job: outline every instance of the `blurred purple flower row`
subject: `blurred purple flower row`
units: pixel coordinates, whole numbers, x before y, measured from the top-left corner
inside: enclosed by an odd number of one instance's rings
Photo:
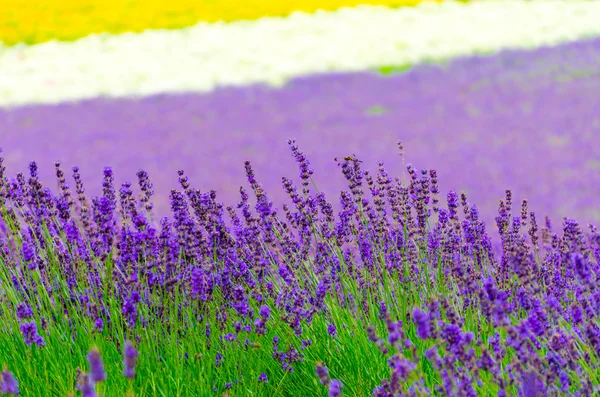
[[[6,164],[12,172],[23,171],[32,157],[41,163],[40,178],[44,183],[54,185],[51,165],[58,159],[66,166],[81,165],[82,180],[91,182],[100,176],[97,171],[110,164],[116,171],[115,180],[118,184],[131,178],[140,167],[151,173],[157,193],[154,210],[161,216],[169,213],[168,195],[178,168],[190,171],[190,182],[206,191],[214,188],[226,202],[236,201],[245,160],[250,160],[275,203],[289,200],[278,186],[281,177],[295,172],[292,159],[285,155],[285,141],[290,135],[302,140],[307,155],[313,159],[314,179],[324,191],[333,194],[345,186],[333,159],[357,153],[368,165],[383,160],[390,169],[402,169],[401,159],[388,149],[400,138],[410,153],[409,161],[439,170],[441,190],[465,191],[479,206],[485,221],[492,222],[498,198],[506,187],[514,190],[516,199],[527,198],[542,219],[546,215],[559,222],[565,216],[586,221],[600,221],[594,200],[600,193],[596,175],[600,167],[600,118],[597,111],[600,104],[600,38],[530,51],[505,51],[495,56],[458,59],[444,66],[420,66],[404,74],[383,76],[372,73],[338,74],[301,78],[278,90],[261,86],[222,89],[207,95],[162,95],[139,100],[101,99],[50,106],[32,106],[0,111],[0,143],[6,151]],[[95,195],[101,193],[94,184],[89,192]]]

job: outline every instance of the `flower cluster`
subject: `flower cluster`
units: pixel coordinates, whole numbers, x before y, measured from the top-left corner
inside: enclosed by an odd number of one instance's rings
[[[4,333],[15,339],[0,355],[14,369],[25,361],[59,372],[61,362],[76,363],[86,340],[94,347],[87,354],[87,372],[79,370],[75,385],[83,396],[96,396],[102,388],[127,392],[131,387],[173,393],[183,384],[193,395],[227,391],[271,395],[282,387],[291,395],[323,393],[323,385],[331,396],[371,393],[375,396],[577,395],[591,396],[598,392],[600,356],[600,234],[594,225],[586,229],[567,217],[559,230],[547,222],[541,227],[525,201],[516,207],[509,189],[500,203],[495,225],[500,237],[499,253],[495,251],[486,227],[466,195],[451,192],[440,198],[435,171],[406,166],[406,180],[390,177],[381,163],[375,173],[363,169],[360,159],[347,157],[340,166],[349,188],[340,194],[342,209],[336,218],[326,197],[312,185],[308,160],[292,139],[288,143],[300,170],[301,194],[291,180],[283,179],[283,187],[294,203],[276,210],[249,162],[245,163],[246,177],[255,200],[242,188],[237,206],[223,206],[215,191],[203,192],[191,186],[183,170],[179,172],[180,189],[170,193],[173,216],[153,223],[149,175],[139,172],[139,197],[128,182],[116,189],[111,168],[104,169],[101,196],[87,199],[78,169],[73,169],[76,195],[71,192],[58,163],[59,193],[54,194],[39,182],[36,163],[31,164],[28,178],[21,174],[9,179],[0,160],[0,316]],[[2,372],[2,392],[16,394],[19,386],[11,372]],[[41,375],[18,369],[22,389]],[[123,362],[102,361],[101,352],[118,352]],[[110,376],[115,365],[122,365],[122,377]],[[40,362],[55,353],[62,355],[53,362]]]

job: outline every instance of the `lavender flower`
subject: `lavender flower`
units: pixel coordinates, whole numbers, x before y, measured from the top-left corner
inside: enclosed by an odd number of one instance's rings
[[[316,367],[316,374],[320,380],[320,382],[324,385],[328,385],[330,381],[329,372],[327,368],[322,364],[317,364]]]
[[[260,316],[264,319],[268,319],[270,316],[271,312],[269,306],[263,305],[260,308],[259,312]]]
[[[343,386],[341,381],[337,380],[338,379],[334,379],[329,383],[328,392],[329,397],[338,397],[342,395],[341,390]]]
[[[97,394],[95,390],[94,385],[89,375],[85,373],[84,373],[79,376],[79,378],[77,388],[77,389],[81,391],[82,395],[82,397],[95,397],[98,395]]]
[[[33,317],[33,312],[30,306],[25,303],[22,303],[18,305],[16,313],[19,320],[24,320]]]
[[[11,395],[18,395],[19,393],[18,382],[12,373],[5,368],[1,375],[0,389],[0,393]]]
[[[23,335],[25,343],[29,346],[35,343],[39,348],[45,345],[44,339],[38,334],[37,325],[35,321],[30,322],[21,324],[20,329]]]
[[[306,340],[302,340],[301,343],[301,350],[305,350],[304,349],[312,344],[312,340],[308,339]]]
[[[135,375],[135,368],[137,364],[139,353],[129,341],[126,341],[124,347],[124,373],[123,371],[124,376],[128,378],[133,379]]]
[[[25,263],[29,263],[35,259],[35,251],[27,241],[23,241],[22,246],[22,256],[23,260]]]
[[[92,349],[88,354],[87,358],[90,368],[90,377],[93,383],[98,383],[106,380],[107,375],[106,374],[99,351],[96,349]]]
[[[237,338],[235,334],[229,333],[225,335],[225,340],[228,342],[232,342],[236,340],[237,340]]]
[[[122,313],[127,320],[130,327],[134,327],[138,317],[137,307],[136,306],[139,302],[141,298],[138,291],[133,290],[130,295],[129,299],[125,300],[122,309]]]
[[[330,336],[335,337],[337,336],[337,332],[336,328],[334,324],[331,324],[327,326],[327,331]]]
[[[522,382],[522,388],[521,390],[524,397],[541,397],[546,395],[545,387],[537,375],[532,371],[528,371],[524,376]]]
[[[417,336],[422,339],[428,339],[431,335],[431,328],[429,316],[418,308],[416,308],[413,312],[412,318],[417,328]]]
[[[98,317],[94,322],[94,330],[95,328],[98,332],[102,332],[104,326],[104,322],[102,318]]]

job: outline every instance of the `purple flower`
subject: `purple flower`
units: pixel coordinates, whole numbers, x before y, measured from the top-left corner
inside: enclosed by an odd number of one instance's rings
[[[132,344],[126,340],[124,348],[124,373],[123,371],[124,376],[128,378],[133,379],[135,375],[135,368],[137,364],[139,353]]]
[[[458,198],[457,194],[453,191],[450,191],[447,195],[447,201],[450,219],[454,219],[456,215],[456,210],[458,206]]]
[[[324,385],[328,385],[330,381],[328,369],[322,364],[317,364],[316,369],[316,374],[319,378],[321,383]]]
[[[341,381],[337,380],[338,379],[333,379],[329,384],[329,388],[328,393],[329,397],[339,397],[341,394],[341,390],[343,386]]]
[[[22,246],[22,254],[23,260],[25,263],[29,263],[35,259],[35,251],[27,241],[23,241]]]
[[[37,326],[34,320],[28,323],[24,323],[19,327],[23,335],[25,343],[29,346],[35,343],[39,347],[45,345],[44,339],[38,334]]]
[[[104,326],[104,322],[102,318],[99,317],[95,320],[94,327],[98,332],[100,332],[102,331]]]
[[[577,325],[582,323],[583,321],[583,311],[580,306],[576,305],[572,308],[572,320],[573,324]]]
[[[232,342],[236,340],[237,340],[237,338],[235,334],[229,333],[225,335],[225,340],[228,342]]]
[[[269,317],[271,313],[269,306],[263,305],[260,307],[259,314],[260,316],[265,319],[269,318]]]
[[[305,350],[303,349],[306,348],[306,347],[311,345],[312,344],[312,340],[308,339],[306,340],[302,340],[301,343],[301,350]]]
[[[0,389],[0,393],[11,395],[18,395],[19,393],[18,382],[14,376],[11,372],[5,369],[1,374]]]
[[[33,312],[30,306],[25,303],[21,303],[17,308],[16,314],[17,314],[18,319],[23,320],[33,317]]]
[[[383,301],[382,300],[379,304],[379,311],[380,311],[379,315],[381,319],[385,319],[387,315],[387,307],[385,302]]]
[[[254,324],[256,328],[256,333],[260,335],[264,335],[266,331],[266,323],[264,318],[260,317],[254,321]]]
[[[92,382],[89,375],[84,373],[80,375],[77,387],[77,389],[81,391],[82,393],[82,397],[96,397],[97,395]]]
[[[140,201],[144,206],[147,211],[151,211],[153,207],[153,204],[149,202],[150,199],[154,192],[152,189],[154,185],[150,182],[148,174],[145,170],[138,170],[137,174],[138,178],[138,181],[142,194]]]
[[[263,372],[259,377],[259,379],[258,377],[259,382],[268,383],[268,378],[266,374],[266,373]]]
[[[206,302],[211,298],[213,289],[213,281],[209,274],[200,268],[197,268],[193,270],[191,277],[191,295],[200,299]]]
[[[107,377],[99,351],[96,349],[92,349],[88,354],[87,358],[90,368],[90,375],[92,382],[97,383],[104,381]]]
[[[418,308],[416,308],[413,312],[412,318],[417,328],[417,336],[422,339],[428,339],[431,335],[431,326],[429,316]]]
[[[537,375],[533,371],[529,371],[523,376],[522,381],[522,389],[521,389],[523,397],[541,397],[546,395],[545,389],[543,384]]]
[[[334,324],[330,324],[327,329],[328,334],[333,337],[335,337],[337,336],[337,332],[336,328]]]
[[[571,382],[566,372],[564,370],[559,373],[559,378],[561,385],[561,391],[566,392],[568,393]]]
[[[122,312],[123,316],[127,319],[128,323],[131,327],[134,327],[137,319],[138,315],[136,304],[140,302],[141,298],[139,292],[133,290],[130,295],[130,298],[125,300],[122,308]]]
[[[402,381],[408,378],[410,372],[416,368],[415,364],[403,357],[396,355],[388,360],[388,365],[393,371],[392,377]]]

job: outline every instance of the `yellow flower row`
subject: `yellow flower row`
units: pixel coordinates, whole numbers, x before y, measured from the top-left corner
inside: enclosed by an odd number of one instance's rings
[[[423,0],[2,0],[0,10],[0,41],[7,45],[21,43],[34,44],[56,39],[66,41],[74,40],[95,33],[111,33],[138,32],[148,29],[175,29],[193,25],[200,21],[210,22],[255,19],[265,16],[284,16],[296,10],[310,12],[320,9],[333,10],[346,6],[355,6],[361,4],[381,5],[394,7],[415,5]]]

